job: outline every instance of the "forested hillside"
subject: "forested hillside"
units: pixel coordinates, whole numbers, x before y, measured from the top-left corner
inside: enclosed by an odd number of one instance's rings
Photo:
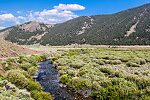
[[[15,26],[11,28],[11,30],[6,38],[6,40],[7,40],[20,44],[38,44],[47,45],[45,44],[54,45],[61,45],[76,44],[74,43],[81,44],[85,44],[106,45],[136,45],[146,45],[150,44],[150,4],[145,4],[145,5],[131,9],[126,10],[121,12],[109,15],[102,15],[88,16],[84,16],[73,19],[61,24],[51,25],[47,25],[39,23],[34,30],[31,31],[31,29],[26,30],[26,29],[25,25],[29,26],[29,24],[33,24],[32,26],[36,25],[32,22],[30,22],[20,26]]]

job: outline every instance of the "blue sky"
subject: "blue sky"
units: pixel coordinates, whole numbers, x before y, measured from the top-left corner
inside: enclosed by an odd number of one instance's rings
[[[33,20],[51,24],[57,23],[61,23],[63,22],[79,16],[95,15],[100,14],[110,14],[118,12],[124,10],[142,5],[146,3],[150,3],[150,0],[0,0],[0,28],[8,27],[16,24],[20,24],[25,22]]]

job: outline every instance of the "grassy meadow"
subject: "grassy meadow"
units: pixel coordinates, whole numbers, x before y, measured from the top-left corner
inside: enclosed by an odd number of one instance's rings
[[[20,56],[15,58],[11,58],[0,62],[0,98],[3,98],[5,100],[17,100],[15,99],[24,100],[53,100],[52,95],[44,91],[41,85],[32,78],[37,73],[38,69],[38,65],[42,60],[47,59],[51,59],[59,73],[60,84],[65,87],[71,90],[75,93],[79,93],[85,97],[90,97],[96,100],[150,100],[150,48],[76,48],[66,48],[64,49],[58,49],[53,52],[51,52],[47,55]],[[7,85],[12,88],[6,89]],[[25,89],[27,91],[22,91]]]
[[[33,79],[34,75],[37,73],[38,69],[38,64],[42,61],[46,59],[46,56],[44,55],[33,55],[29,56],[21,56],[14,58],[10,58],[5,61],[1,61],[0,64],[0,100],[53,100],[53,98],[51,94],[46,92],[44,92],[44,90],[40,84]]]
[[[90,96],[98,100],[130,100],[128,99],[135,100],[150,100],[150,50],[148,49],[142,49],[120,48],[122,49],[116,48],[95,48],[91,49],[80,49],[62,50],[58,50],[58,54],[53,55],[51,59],[52,59],[55,65],[59,72],[62,84],[66,85],[73,90],[87,97]]]

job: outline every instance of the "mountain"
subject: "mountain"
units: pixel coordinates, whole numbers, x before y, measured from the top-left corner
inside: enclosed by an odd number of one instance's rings
[[[5,41],[4,38],[7,34],[7,32],[8,34],[10,30],[8,29],[4,30],[6,31],[2,30],[4,31],[0,33],[0,60],[3,60],[7,58],[8,57],[13,57],[24,54],[30,55],[31,54],[37,54],[42,53],[42,52],[29,49],[25,48],[21,46],[19,46],[15,44]]]
[[[43,24],[45,23],[39,23],[35,21],[31,21],[33,22],[28,22],[21,25],[17,25],[0,31],[2,32],[6,30],[9,30],[9,32],[6,37],[6,40],[8,40],[15,43],[20,44],[33,44],[38,43],[41,38],[42,37],[47,33],[49,32],[49,28],[53,27],[53,25]]]
[[[130,9],[120,12],[114,14],[104,15],[84,16],[76,18],[60,24],[50,25],[42,23],[34,22],[29,22],[22,25],[11,27],[9,33],[5,39],[9,41],[14,42],[20,44],[35,44],[48,45],[46,44],[53,45],[61,45],[76,44],[74,43],[80,44],[107,45],[137,45],[149,45],[150,43],[150,4],[146,4],[139,7],[134,8]]]

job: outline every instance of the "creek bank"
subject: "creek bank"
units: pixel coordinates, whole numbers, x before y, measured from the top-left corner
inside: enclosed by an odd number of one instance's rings
[[[42,62],[38,65],[40,65],[37,75],[36,80],[39,82],[46,92],[51,92],[49,93],[53,94],[54,98],[54,100],[86,100],[84,99],[88,100],[91,100],[91,97],[90,99],[86,98],[85,98],[79,94],[76,93],[71,91],[68,87],[65,87],[60,83],[58,70],[55,67],[50,60],[46,60]]]

